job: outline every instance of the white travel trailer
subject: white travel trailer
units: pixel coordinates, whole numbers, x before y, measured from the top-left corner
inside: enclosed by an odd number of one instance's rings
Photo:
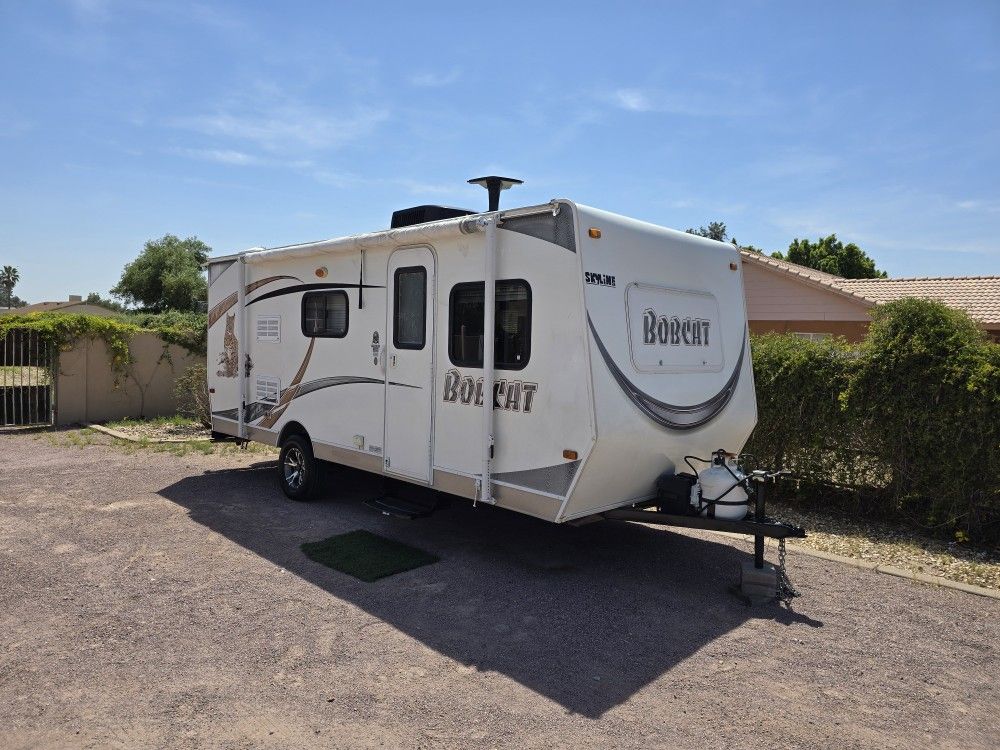
[[[735,453],[742,448],[757,420],[739,251],[732,246],[558,199],[542,205],[476,214],[428,205],[395,213],[392,230],[219,257],[209,261],[209,381],[214,432],[282,447],[280,477],[286,495],[303,499],[314,489],[322,459],[562,523],[657,499],[657,478],[682,471],[685,455],[708,455],[720,447]]]

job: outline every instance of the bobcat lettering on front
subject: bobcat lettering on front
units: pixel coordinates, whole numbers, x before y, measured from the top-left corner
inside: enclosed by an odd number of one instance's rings
[[[682,319],[675,315],[670,317],[663,315],[658,316],[652,308],[647,308],[643,313],[643,343],[647,345],[658,344],[662,345],[709,346],[709,335],[711,324],[709,320],[687,317]]]
[[[517,380],[497,379],[494,384],[494,409],[527,413],[531,412],[535,395],[538,389],[538,383]],[[456,368],[445,373],[443,402],[449,403],[474,404],[481,407],[483,403],[483,377],[475,378],[469,375],[462,375]]]

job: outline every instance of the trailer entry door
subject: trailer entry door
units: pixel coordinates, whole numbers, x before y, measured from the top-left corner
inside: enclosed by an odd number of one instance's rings
[[[434,256],[428,248],[408,248],[395,251],[389,259],[387,284],[388,294],[387,347],[385,407],[384,467],[386,472],[429,483],[431,479],[434,309]]]

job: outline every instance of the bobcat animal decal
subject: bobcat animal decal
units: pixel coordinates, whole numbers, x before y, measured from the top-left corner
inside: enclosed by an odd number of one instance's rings
[[[239,343],[235,333],[235,314],[230,315],[226,314],[226,327],[224,335],[224,350],[219,356],[219,362],[220,368],[217,372],[217,376],[229,378],[236,377],[238,373],[239,351]]]

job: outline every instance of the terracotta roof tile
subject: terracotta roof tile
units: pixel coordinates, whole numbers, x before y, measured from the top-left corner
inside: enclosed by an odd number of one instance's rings
[[[963,310],[973,318],[985,324],[1000,324],[1000,276],[972,276],[968,277],[942,277],[883,279],[841,279],[836,282],[838,286],[864,296],[879,304],[909,297],[914,297],[938,300],[952,307]]]
[[[936,277],[885,279],[846,279],[786,261],[775,259],[757,252],[741,250],[743,259],[801,278],[809,283],[821,286],[870,304],[880,304],[908,297],[913,297],[937,300],[957,309],[962,309],[974,319],[989,326],[1000,325],[1000,276]]]

